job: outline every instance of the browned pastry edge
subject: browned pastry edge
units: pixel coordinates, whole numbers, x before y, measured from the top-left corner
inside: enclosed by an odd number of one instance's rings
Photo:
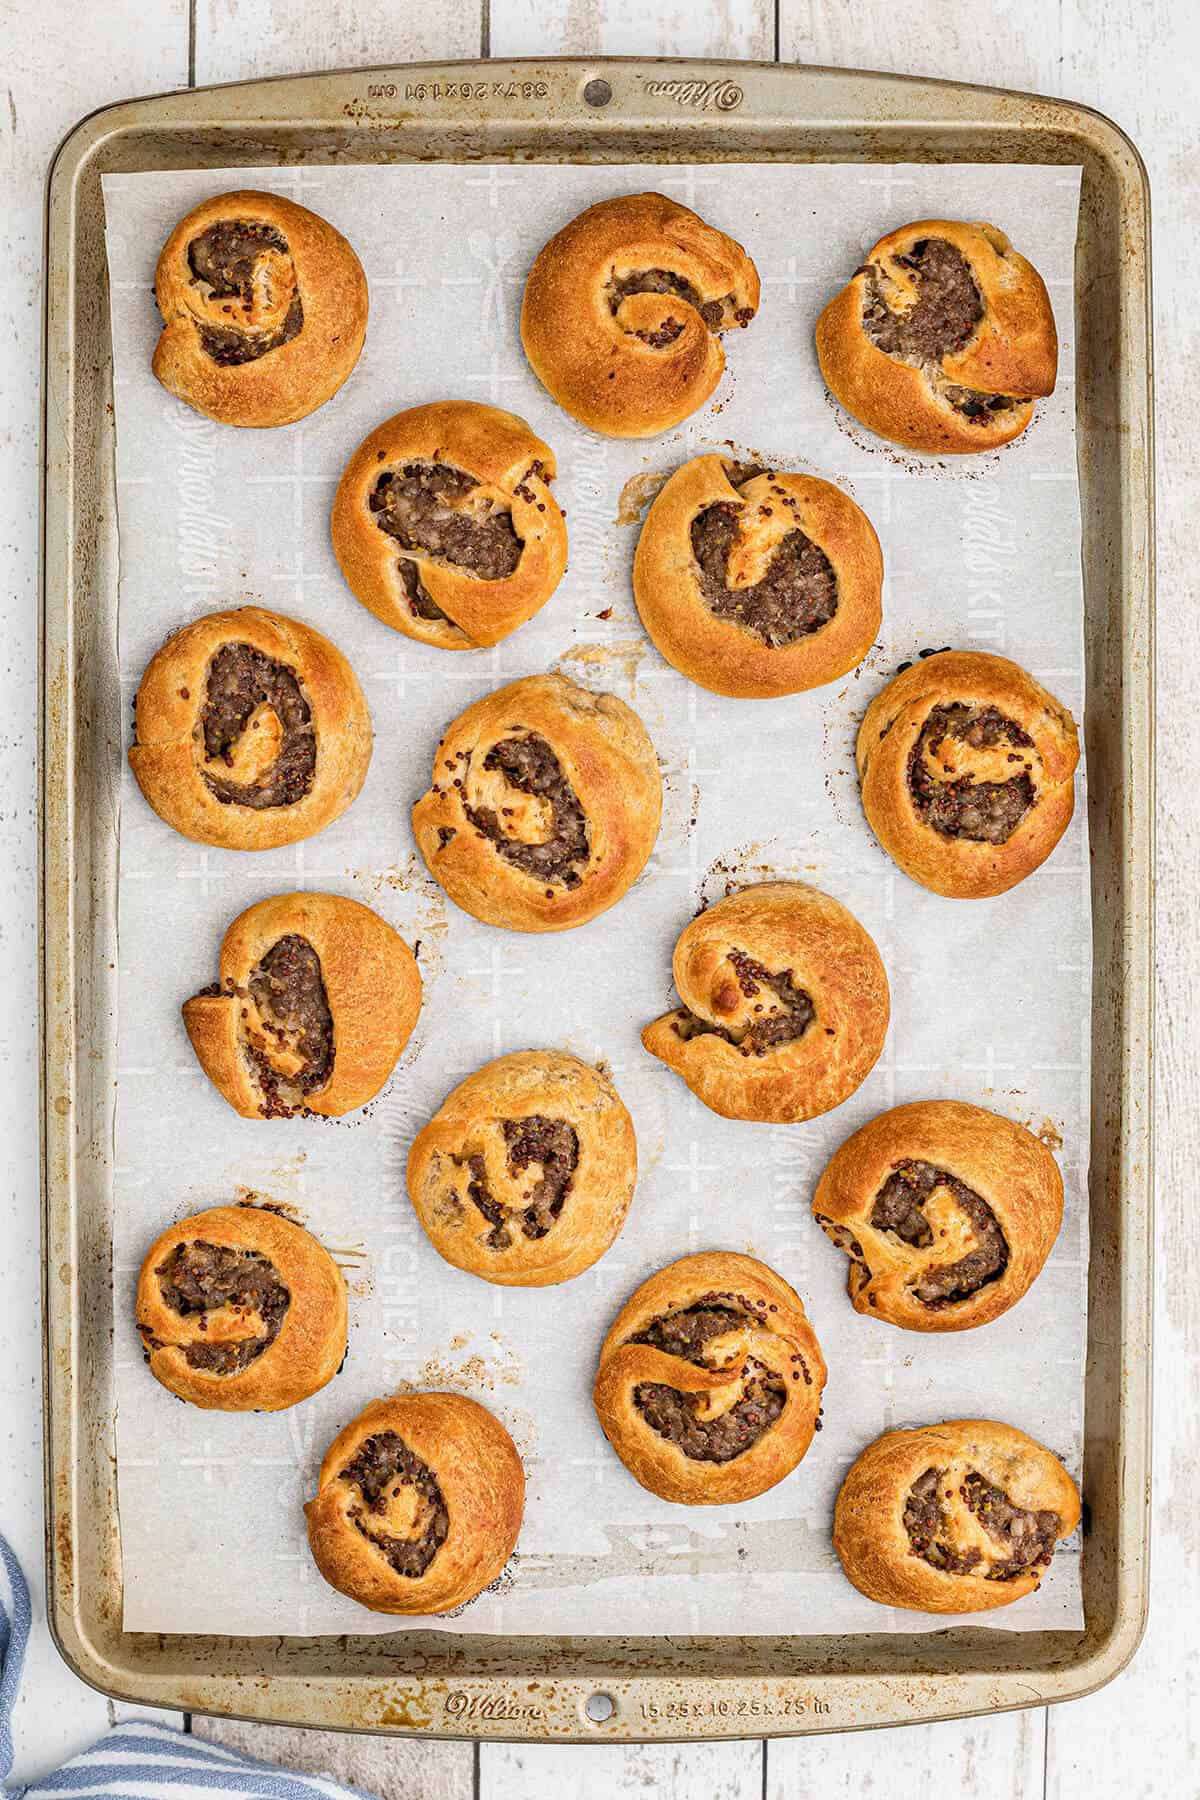
[[[153,1376],[176,1396],[201,1408],[226,1411],[278,1411],[293,1406],[323,1388],[339,1370],[347,1349],[347,1297],[343,1275],[323,1245],[302,1227],[270,1209],[228,1204],[188,1217],[162,1231],[145,1256],[137,1285],[136,1320]],[[228,1373],[189,1364],[186,1347],[232,1345],[269,1335],[259,1315],[232,1304],[199,1313],[181,1313],[166,1303],[157,1271],[180,1245],[200,1243],[235,1252],[253,1251],[268,1260],[286,1289],[289,1300],[276,1334],[246,1366]]]
[[[986,1570],[1005,1559],[995,1555],[1002,1547],[965,1503],[961,1485],[972,1470],[1003,1491],[1016,1508],[1057,1514],[1056,1542],[1070,1535],[1079,1523],[1081,1508],[1078,1490],[1057,1456],[1015,1427],[989,1420],[954,1420],[936,1425],[888,1432],[869,1445],[853,1464],[837,1494],[832,1541],[847,1578],[867,1597],[884,1605],[943,1614],[973,1613],[1008,1605],[1038,1588],[1043,1570],[1036,1566],[1003,1579],[987,1577]],[[906,1502],[914,1484],[930,1469],[946,1469],[949,1478],[939,1485],[950,1523],[938,1537],[958,1554],[979,1550],[981,1574],[935,1567],[914,1550],[905,1521]]]
[[[827,1112],[841,1103],[864,1082],[882,1051],[890,1014],[889,986],[877,948],[864,928],[840,902],[801,882],[779,881],[750,886],[707,909],[685,927],[676,944],[672,970],[682,1006],[654,1021],[641,1032],[644,1047],[676,1072],[707,1107],[725,1117],[766,1122],[797,1122]],[[786,974],[812,1005],[812,1015],[801,1035],[760,1048],[755,1041],[763,1020],[783,1011],[770,996],[761,971],[780,978]],[[730,951],[759,965],[758,976],[740,974]]]
[[[776,1272],[749,1255],[717,1251],[681,1258],[644,1281],[619,1312],[602,1345],[592,1396],[601,1427],[620,1459],[643,1488],[680,1504],[721,1504],[746,1500],[769,1489],[792,1472],[808,1451],[819,1417],[827,1367],[799,1296]],[[746,1449],[722,1462],[688,1456],[677,1442],[655,1430],[637,1404],[634,1394],[642,1383],[664,1386],[686,1396],[712,1396],[696,1402],[698,1413],[710,1406],[714,1416],[728,1414],[744,1395],[745,1388],[767,1375],[787,1391],[783,1409]],[[714,1367],[706,1367],[651,1344],[629,1341],[665,1315],[689,1309],[703,1299],[753,1321],[712,1338]]]
[[[624,276],[664,270],[687,284],[703,305],[721,303],[719,330],[749,323],[759,304],[759,280],[754,264],[740,245],[684,207],[659,193],[618,196],[586,209],[555,234],[538,253],[527,280],[521,314],[522,341],[532,369],[558,404],[573,417],[604,435],[633,438],[661,434],[694,413],[709,398],[725,367],[721,341],[693,304],[677,293],[634,291],[622,297],[611,284]]]
[[[496,1058],[460,1082],[416,1137],[407,1162],[407,1188],[415,1213],[435,1249],[451,1264],[500,1285],[541,1286],[567,1281],[597,1262],[621,1231],[637,1180],[637,1148],[632,1120],[607,1076],[574,1056],[557,1050],[528,1050]],[[486,1214],[472,1198],[480,1183]],[[547,1213],[557,1202],[559,1209],[547,1226]],[[521,1121],[535,1121],[522,1132]]]
[[[1034,414],[1033,398],[1053,392],[1057,367],[1057,337],[1052,308],[1041,276],[1010,244],[1003,232],[987,224],[924,219],[901,227],[879,240],[843,289],[829,302],[816,323],[816,346],[824,381],[842,405],[866,427],[887,440],[926,453],[968,454],[1000,447],[1022,433]],[[880,268],[897,299],[897,312],[910,304],[917,284],[901,260],[918,243],[933,237],[950,243],[968,263],[983,305],[983,315],[965,346],[938,359],[933,381],[919,363],[902,360],[873,343],[862,322],[870,268]],[[968,389],[983,396],[1012,396],[1021,403],[973,419],[954,407],[941,390],[946,387]]]
[[[983,1108],[952,1100],[930,1100],[901,1105],[874,1118],[839,1146],[820,1177],[812,1205],[815,1218],[850,1259],[847,1286],[856,1311],[921,1333],[965,1330],[1000,1317],[1021,1299],[1039,1274],[1061,1227],[1064,1185],[1056,1161],[1044,1144],[1023,1126]],[[1003,1240],[1003,1266],[962,1298],[922,1299],[915,1290],[920,1277],[958,1265],[963,1257],[979,1256],[984,1241],[972,1220],[940,1182],[921,1209],[930,1241],[923,1248],[906,1241],[896,1230],[872,1225],[877,1199],[897,1169],[919,1163],[955,1178],[990,1210]],[[988,1247],[995,1251],[995,1239],[988,1230]],[[998,1259],[985,1254],[981,1267]]]
[[[1032,873],[1050,855],[1070,823],[1074,806],[1074,775],[1080,751],[1074,719],[1060,702],[1013,661],[985,652],[945,651],[916,662],[892,680],[870,703],[857,736],[856,755],[864,813],[884,849],[913,880],[941,895],[954,898],[985,898],[1003,893]],[[1003,843],[947,836],[919,817],[910,788],[908,765],[932,708],[953,704],[995,708],[1033,740],[1028,758],[1010,758],[1004,749],[1004,767],[992,769],[988,778],[1020,772],[1029,761],[1037,798]],[[945,765],[942,772],[954,780],[959,764]],[[962,775],[971,776],[971,758],[962,758]]]
[[[366,1104],[384,1085],[410,1037],[420,1009],[423,986],[414,955],[397,932],[367,906],[338,895],[303,892],[271,897],[244,910],[229,925],[220,949],[218,991],[202,990],[183,1003],[182,1016],[191,1044],[204,1071],[229,1104],[244,1117],[287,1117],[293,1111],[337,1117]],[[279,941],[292,935],[303,939],[317,955],[332,1031],[333,1059],[326,1081],[290,1099],[288,1077],[304,1073],[304,1058],[290,1031],[281,1043],[276,1020],[262,1015],[249,985],[252,972]],[[278,1085],[262,1066],[259,1056],[284,1080]]]
[[[851,498],[830,483],[805,475],[767,470],[736,486],[737,467],[730,458],[711,454],[698,457],[678,468],[657,496],[642,528],[634,563],[634,593],[643,624],[662,656],[683,674],[708,690],[738,698],[769,698],[804,691],[832,681],[856,666],[872,646],[880,625],[883,566],[878,540],[869,520]],[[731,587],[744,589],[762,581],[787,534],[801,531],[828,559],[836,581],[837,609],[827,622],[791,642],[775,645],[731,618],[721,616],[705,603],[691,534],[694,521],[711,506],[738,506],[738,535],[727,564]]]
[[[661,815],[661,777],[654,749],[640,717],[614,694],[593,692],[556,673],[525,678],[482,697],[451,722],[435,751],[431,787],[415,804],[411,818],[418,847],[432,875],[456,904],[483,922],[522,932],[559,931],[583,924],[616,903],[641,873],[655,844]],[[547,842],[553,830],[545,802],[510,785],[502,772],[483,767],[494,746],[533,735],[548,744],[587,821],[587,852],[570,872],[580,879],[571,887],[514,865],[470,819],[485,806],[503,820],[510,843]]]
[[[557,473],[554,452],[516,415],[478,402],[457,400],[416,407],[391,417],[368,436],[348,462],[336,491],[331,520],[332,544],[346,582],[359,600],[386,624],[419,641],[455,651],[496,644],[532,617],[553,594],[567,566],[566,522],[548,486]],[[478,485],[468,504],[487,498],[496,510],[507,511],[524,548],[511,576],[485,580],[452,561],[405,548],[381,529],[369,502],[381,476],[410,461],[449,465],[473,477]],[[421,584],[443,617],[423,618],[412,606],[399,571],[404,560],[418,567]]]
[[[312,836],[340,816],[360,791],[371,756],[372,728],[365,697],[350,664],[332,642],[307,624],[257,607],[249,606],[204,616],[177,631],[159,648],[145,669],[135,700],[135,734],[128,760],[145,798],[164,821],[192,840],[228,849],[257,850],[273,848]],[[261,809],[219,800],[206,783],[204,770],[226,779],[233,772],[221,762],[208,763],[199,722],[206,703],[208,677],[213,659],[226,644],[245,644],[295,673],[311,711],[317,758],[310,787],[297,801]],[[274,712],[265,710],[260,739],[243,732],[238,748],[269,747],[275,740]]]
[[[473,1400],[454,1393],[421,1392],[374,1400],[337,1435],[322,1461],[316,1496],[305,1505],[309,1546],[320,1573],[335,1589],[373,1610],[386,1613],[441,1614],[466,1603],[497,1579],[515,1547],[523,1514],[525,1483],[522,1461],[510,1436],[494,1415]],[[373,1524],[371,1510],[354,1499],[355,1487],[338,1479],[370,1437],[393,1432],[435,1477],[447,1514],[447,1534],[422,1574],[405,1575],[392,1566],[383,1550],[357,1527],[350,1510],[357,1506],[367,1527]],[[409,1491],[400,1483],[390,1502],[399,1501],[388,1537],[412,1538],[414,1519],[403,1517]],[[387,1509],[380,1516],[380,1531],[386,1528]]]
[[[242,427],[278,427],[307,416],[331,398],[353,370],[364,344],[368,310],[367,284],[359,259],[345,238],[320,216],[279,195],[249,190],[212,196],[181,218],[164,245],[156,267],[155,294],[164,325],[153,355],[153,372],[164,387],[198,411],[222,423]],[[214,360],[201,345],[200,319],[226,327],[235,322],[220,301],[206,301],[189,263],[189,244],[207,230],[222,221],[274,227],[285,238],[303,312],[303,323],[297,335],[250,361],[226,365]]]

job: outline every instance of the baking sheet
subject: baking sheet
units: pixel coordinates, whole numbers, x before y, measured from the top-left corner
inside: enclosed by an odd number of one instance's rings
[[[650,444],[599,440],[557,411],[524,364],[515,327],[524,273],[541,242],[586,203],[651,184],[646,167],[409,166],[107,175],[121,563],[118,652],[127,701],[154,647],[189,617],[250,599],[309,620],[337,640],[363,679],[378,733],[369,780],[352,809],[316,840],[245,856],[188,844],[149,812],[127,773],[122,789],[115,1323],[118,1346],[118,1462],[127,1630],[303,1634],[411,1628],[367,1613],[325,1587],[308,1560],[301,1511],[327,1440],[368,1398],[406,1383],[460,1388],[492,1406],[514,1432],[531,1480],[519,1553],[499,1584],[439,1630],[578,1634],[914,1630],[923,1620],[872,1606],[843,1581],[828,1542],[833,1495],[855,1452],[885,1427],[973,1413],[1011,1419],[1080,1467],[1085,1326],[1091,935],[1082,773],[1074,825],[1048,865],[1007,897],[957,906],[911,885],[876,847],[858,808],[851,746],[862,708],[897,663],[945,642],[1014,654],[1082,717],[1082,603],[1071,374],[1073,253],[1079,172],[1058,167],[672,167],[651,180],[745,241],[765,281],[759,319],[727,342],[730,367],[712,403],[682,429]],[[844,483],[877,525],[887,566],[883,637],[856,675],[813,694],[760,705],[707,696],[665,666],[641,634],[628,583],[636,530],[628,485],[725,445]],[[406,817],[447,719],[502,681],[550,667],[628,698],[644,717],[665,766],[665,824],[647,872],[618,908],[581,930],[542,940],[489,930],[450,907],[416,858]],[[571,544],[571,571],[542,614],[496,650],[452,657],[399,638],[361,609],[344,587],[328,544],[327,511],[341,466],[366,431],[398,408],[455,393],[516,409],[555,447]],[[606,1446],[589,1404],[595,1353],[617,1305],[651,1270],[689,1250],[721,1246],[759,1254],[800,1289],[830,1365],[823,1432],[794,1476],[746,1506],[683,1510],[644,1494]],[[1067,1219],[1044,1274],[1017,1310],[976,1332],[923,1339],[854,1315],[844,1292],[845,1263],[808,1216],[814,1179],[841,1138],[886,1105],[942,1094],[980,1101],[1061,1139]],[[1018,444],[962,465],[902,455],[866,436],[825,395],[810,344],[814,316],[872,241],[906,216],[990,217],[1046,275],[1059,322],[1063,377]],[[775,873],[810,879],[850,905],[879,943],[893,989],[893,1021],[882,1063],[842,1109],[804,1126],[768,1127],[717,1120],[638,1046],[638,1028],[671,1003],[670,947],[700,899]],[[408,1142],[451,1086],[492,1055],[541,1042],[607,1062],[637,1125],[643,1175],[624,1235],[596,1268],[559,1290],[494,1289],[440,1263],[411,1216],[402,1181]],[[197,1070],[177,1005],[215,975],[217,946],[230,917],[259,898],[295,887],[329,888],[367,901],[419,945],[427,999],[415,1037],[383,1097],[342,1122],[238,1120]],[[312,418],[274,433],[240,433],[203,420],[159,390],[148,369],[158,324],[150,290],[157,251],[178,215],[209,193],[251,184],[290,194],[333,220],[363,256],[373,299],[367,349],[343,392]],[[181,1407],[146,1372],[131,1321],[135,1273],[148,1242],[168,1220],[249,1193],[289,1204],[342,1259],[352,1288],[350,1358],[325,1392],[282,1416],[201,1414]],[[1023,1629],[1082,1625],[1077,1546],[1061,1548],[1037,1596],[971,1623]]]

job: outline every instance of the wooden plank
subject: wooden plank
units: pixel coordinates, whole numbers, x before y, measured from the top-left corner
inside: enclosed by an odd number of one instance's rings
[[[314,70],[479,56],[485,0],[437,0],[437,4],[388,4],[383,0],[195,0],[195,81],[199,85]]]
[[[5,254],[0,263],[0,332],[4,361],[0,390],[0,535],[5,571],[4,636],[5,723],[0,738],[0,908],[5,964],[0,1024],[0,1141],[9,1146],[0,1198],[0,1252],[11,1301],[0,1312],[0,1416],[4,1421],[5,1480],[3,1526],[27,1574],[33,1595],[34,1630],[13,1722],[17,1753],[13,1781],[29,1782],[96,1739],[109,1723],[107,1702],[72,1676],[54,1648],[45,1625],[37,1112],[38,1104],[37,819],[38,467],[44,179],[55,146],[77,119],[111,101],[184,84],[187,77],[187,0],[157,0],[122,27],[108,8],[77,8],[56,20],[42,0],[6,0],[0,22],[4,45],[0,76],[0,217],[4,219]]]
[[[662,1800],[758,1800],[762,1792],[763,1746],[757,1739],[719,1744],[563,1747],[486,1744],[480,1746],[480,1800],[532,1800],[570,1794],[573,1800],[615,1800],[652,1795]],[[693,5],[647,10],[640,0],[576,0],[551,10],[540,0],[490,0],[490,48],[492,56],[620,54],[771,59],[774,52],[774,7],[770,0],[696,0]]]
[[[876,1790],[891,1800],[928,1800],[929,1794],[952,1793],[956,1800],[1043,1800],[1045,1708],[1025,1712],[930,1725],[829,1735],[807,1739],[773,1740],[766,1745],[765,1800],[852,1800]]]
[[[660,8],[650,15],[639,0],[575,0],[551,10],[540,0],[490,0],[489,49],[494,57],[548,54],[773,58],[775,21],[773,0],[697,0],[688,7]],[[479,1800],[524,1800],[570,1794],[573,1800],[608,1800],[653,1794],[657,1800],[760,1800],[763,1776],[763,1746],[757,1739],[710,1745],[598,1746],[572,1747],[481,1744]]]
[[[880,1732],[843,1734],[811,1740],[776,1740],[767,1746],[767,1794],[774,1800],[859,1795],[885,1768],[888,1800],[917,1800],[935,1784],[996,1800],[1042,1800],[1046,1733],[1045,1709]],[[782,61],[879,70],[1022,87],[1039,85],[1049,41],[1055,41],[1054,14],[1037,29],[1001,33],[981,28],[974,10],[959,0],[862,0],[852,8],[821,6],[814,0],[779,0],[779,42]],[[1011,11],[1018,15],[1031,0],[1019,0]]]
[[[1200,908],[1195,875],[1200,862],[1200,800],[1196,791],[1189,713],[1200,676],[1200,644],[1191,623],[1197,487],[1188,413],[1190,380],[1200,358],[1200,335],[1188,267],[1200,216],[1194,171],[1200,146],[1191,77],[1200,56],[1200,17],[1190,0],[1159,0],[1154,8],[1065,0],[1061,90],[1110,114],[1131,134],[1148,162],[1154,200],[1158,465],[1159,638],[1158,683],[1158,1010],[1156,1376],[1152,1598],[1148,1633],[1133,1666],[1107,1689],[1071,1707],[1051,1710],[1047,1800],[1073,1800],[1079,1793],[1194,1796],[1200,1782],[1200,1518],[1194,1498],[1200,1483],[1200,1434],[1194,1397],[1200,1377],[1200,1260],[1194,1218],[1195,1169],[1200,1156],[1200,1125],[1196,1105],[1195,997],[1200,991]]]
[[[437,6],[382,6],[365,0],[195,0],[194,77],[196,85],[314,69],[479,55],[481,42],[481,0],[444,0]],[[370,1738],[198,1718],[192,1720],[195,1734],[286,1767],[325,1774],[388,1800],[472,1800],[476,1754],[470,1744]]]
[[[597,54],[760,59],[771,60],[774,55],[775,8],[772,0],[705,0],[648,9],[642,0],[562,0],[554,7],[542,0],[490,0],[490,53],[493,57]]]
[[[1200,1260],[1190,1210],[1200,1138],[1195,1104],[1194,997],[1200,989],[1200,911],[1194,875],[1200,856],[1200,816],[1187,711],[1200,678],[1200,646],[1182,611],[1193,583],[1193,525],[1196,497],[1188,383],[1200,352],[1200,336],[1187,275],[1187,252],[1200,226],[1200,198],[1192,174],[1200,144],[1190,78],[1200,52],[1200,19],[1192,0],[1162,0],[1151,9],[1130,0],[998,0],[982,8],[943,0],[864,0],[852,9],[818,7],[813,0],[781,0],[781,48],[785,59],[857,65],[1051,92],[1099,108],[1128,129],[1148,162],[1154,196],[1158,411],[1159,637],[1170,649],[1158,664],[1159,891],[1158,1098],[1158,1282],[1152,1603],[1148,1635],[1131,1669],[1094,1697],[1051,1710],[1047,1722],[1047,1800],[1073,1800],[1078,1794],[1193,1795],[1200,1761],[1200,1673],[1195,1652],[1200,1611],[1200,1523],[1193,1499],[1200,1477],[1200,1436],[1191,1397],[1200,1373]]]
[[[781,61],[909,74],[1058,93],[1053,77],[1059,66],[1059,0],[1041,6],[1033,0],[986,0],[982,7],[963,0],[866,0],[849,7],[823,5],[819,0],[779,0],[779,54]],[[1137,0],[1116,0],[1118,14],[1133,9]]]
[[[318,1775],[364,1790],[379,1800],[472,1800],[475,1789],[473,1748],[468,1744],[357,1737],[344,1733],[284,1728],[239,1721],[193,1717],[193,1735],[268,1762]]]
[[[762,1793],[762,1746],[756,1739],[714,1744],[631,1746],[571,1746],[481,1745],[479,1800],[614,1800],[760,1800]]]
[[[108,1723],[114,1726],[136,1720],[154,1722],[162,1726],[183,1732],[187,1730],[187,1716],[181,1713],[140,1705],[128,1704],[121,1701],[107,1700]]]

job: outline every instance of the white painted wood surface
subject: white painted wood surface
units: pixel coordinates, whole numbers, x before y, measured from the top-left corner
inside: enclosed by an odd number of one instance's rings
[[[38,1139],[36,835],[37,629],[40,350],[42,307],[43,182],[54,147],[79,117],[116,98],[187,83],[188,0],[156,0],[117,32],[101,7],[75,7],[55,31],[47,8],[36,0],[0,0],[0,222],[5,250],[0,259],[0,546],[4,715],[0,733],[0,1143],[3,1147],[3,1184],[0,1188],[0,1259],[10,1300],[0,1310],[0,1418],[4,1475],[0,1487],[0,1526],[15,1548],[30,1580],[38,1622],[14,1721],[18,1753],[14,1779],[27,1779],[94,1739],[108,1720],[106,1703],[67,1672],[44,1628]]]
[[[0,1493],[0,1524],[19,1550],[41,1603],[36,1131],[34,778],[37,513],[36,422],[43,173],[54,144],[75,118],[114,99],[167,87],[361,63],[479,54],[668,54],[771,58],[887,69],[1038,90],[1078,99],[1111,114],[1138,142],[1154,181],[1160,511],[1159,664],[1159,1242],[1154,1600],[1149,1635],[1132,1668],[1097,1696],[1065,1707],[940,1726],[770,1743],[604,1748],[414,1745],[196,1721],[196,1729],[262,1756],[334,1774],[391,1800],[643,1795],[673,1800],[827,1800],[874,1791],[905,1800],[941,1790],[1005,1800],[1188,1799],[1200,1793],[1200,1545],[1200,1441],[1194,1397],[1200,1372],[1200,1249],[1190,1210],[1200,1152],[1195,1037],[1200,975],[1200,806],[1192,779],[1193,735],[1183,707],[1200,680],[1200,640],[1190,616],[1195,580],[1190,526],[1199,498],[1188,387],[1200,359],[1200,334],[1184,259],[1200,228],[1195,70],[1200,59],[1200,16],[1193,0],[863,0],[851,7],[805,0],[668,0],[654,9],[628,0],[234,0],[108,0],[87,8],[47,9],[42,0],[0,1],[0,209],[9,253],[0,262],[0,539],[5,555],[4,722],[0,729],[0,932],[5,968],[0,1010],[0,1141],[8,1145],[0,1233],[11,1300],[0,1318],[0,1366],[7,1476]],[[40,1619],[16,1724],[19,1779],[43,1770],[101,1730],[108,1709],[59,1664]]]

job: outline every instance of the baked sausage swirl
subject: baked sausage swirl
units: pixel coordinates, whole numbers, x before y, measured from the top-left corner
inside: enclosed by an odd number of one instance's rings
[[[208,615],[181,629],[157,651],[144,672],[135,701],[135,734],[128,760],[144,796],[160,817],[185,837],[222,848],[262,850],[308,838],[339,817],[360,791],[370,759],[373,735],[366,700],[350,665],[329,639],[300,622],[255,606]]]
[[[332,543],[344,576],[357,598],[385,623],[417,640],[455,651],[496,644],[533,616],[555,591],[567,564],[567,526],[548,486],[557,473],[553,451],[516,415],[471,401],[447,401],[409,409],[382,424],[360,445],[342,475],[332,510]]]
[[[685,464],[672,475],[651,506],[640,536],[634,563],[634,593],[645,628],[665,659],[700,686],[732,697],[767,698],[803,691],[838,678],[860,663],[873,643],[881,621],[882,559],[876,535],[864,512],[839,488],[818,479],[705,454]]]
[[[683,1005],[643,1029],[643,1047],[675,1071],[707,1107],[725,1117],[770,1122],[795,1122],[820,1115],[843,1102],[866,1078],[882,1051],[890,1010],[888,982],[877,948],[865,930],[841,903],[798,881],[754,885],[712,906],[686,926],[677,941],[673,960],[674,982]]]
[[[507,1431],[487,1409],[458,1394],[425,1392],[374,1400],[337,1435],[322,1461],[316,1496],[305,1505],[309,1546],[320,1573],[334,1588],[375,1612],[441,1614],[470,1601],[501,1574],[515,1546],[523,1514],[525,1479],[520,1457]]]
[[[1035,870],[1051,853],[1070,823],[1074,805],[1074,776],[1079,754],[1076,726],[1067,709],[1013,661],[986,653],[945,651],[919,661],[900,673],[870,704],[858,733],[856,755],[864,812],[883,848],[914,881],[946,897],[979,898],[1002,894]]]
[[[994,226],[925,219],[899,228],[879,241],[843,290],[825,308],[816,325],[817,353],[826,384],[851,414],[879,436],[920,452],[962,454],[992,449],[1020,435],[1033,415],[1035,397],[1053,393],[1057,367],[1057,337],[1051,304],[1042,278]]]
[[[533,371],[561,407],[580,422],[609,437],[634,438],[664,433],[696,411],[709,398],[725,367],[719,332],[748,324],[759,307],[759,278],[753,263],[741,246],[692,212],[658,193],[616,197],[588,208],[553,237],[536,257],[525,287],[521,318],[522,341]]]
[[[194,1050],[209,1079],[242,1117],[285,1118],[298,1113],[339,1116],[366,1104],[383,1086],[410,1037],[421,1006],[422,984],[414,956],[397,932],[369,908],[342,896],[305,892],[272,897],[249,908],[232,921],[221,944],[218,981],[183,1003],[183,1021]]]
[[[416,841],[432,875],[459,906],[484,922],[523,932],[557,931],[583,924],[618,901],[639,875],[653,849],[661,814],[661,778],[653,746],[639,717],[615,695],[590,691],[559,675],[527,677],[478,700],[452,723],[436,750],[430,788],[412,809]]]
[[[317,1392],[339,1371],[347,1348],[346,1283],[328,1251],[304,1228],[268,1209],[235,1204],[215,1208],[173,1224],[157,1238],[144,1259],[137,1288],[136,1321],[153,1376],[179,1398],[206,1409],[237,1411],[286,1409]]]
[[[832,1542],[847,1577],[867,1597],[885,1605],[936,1613],[973,1613],[1008,1605],[1036,1589],[1059,1541],[1074,1532],[1082,1513],[1078,1490],[1057,1456],[1018,1429],[989,1420],[955,1420],[916,1429],[887,1432],[864,1450],[849,1470],[836,1501]]]
[[[532,1050],[505,1055],[485,1065],[456,1087],[414,1141],[407,1164],[407,1189],[417,1217],[433,1245],[448,1262],[500,1285],[542,1286],[568,1280],[592,1265],[613,1242],[624,1222],[637,1178],[637,1149],[632,1121],[609,1078],[574,1056],[554,1050]]]
[[[356,363],[364,342],[368,307],[366,279],[352,247],[327,221],[278,194],[241,190],[204,200],[178,223],[165,244],[156,268],[155,293],[164,324],[153,358],[153,372],[162,385],[197,410],[222,423],[245,427],[277,427],[309,415],[338,391]]]
[[[747,1500],[777,1484],[797,1466],[809,1448],[819,1417],[827,1368],[799,1296],[778,1274],[752,1257],[729,1252],[709,1252],[682,1258],[644,1281],[621,1310],[602,1345],[593,1396],[602,1429],[622,1461],[641,1485],[665,1499],[685,1504],[716,1504]]]
[[[1063,1207],[1063,1180],[1051,1152],[1023,1126],[977,1106],[949,1100],[910,1103],[880,1114],[843,1143],[823,1171],[813,1202],[814,1215],[832,1241],[849,1255],[848,1291],[856,1311],[922,1332],[963,1330],[996,1319],[1019,1301],[1040,1272],[1060,1229]]]

